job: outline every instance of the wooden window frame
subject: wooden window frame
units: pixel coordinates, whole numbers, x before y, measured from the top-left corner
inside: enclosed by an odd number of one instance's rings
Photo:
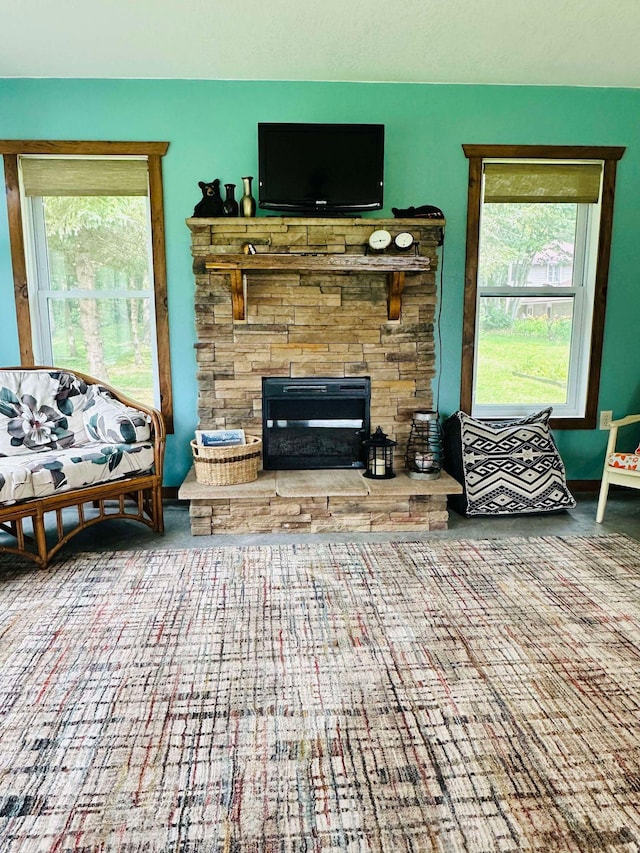
[[[621,159],[626,147],[594,146],[486,145],[471,144],[461,146],[469,162],[469,172],[464,296],[460,409],[471,414],[473,390],[479,254],[480,216],[482,201],[482,163],[487,158],[517,159],[594,160],[603,161],[603,179],[600,224],[599,230],[588,381],[585,412],[583,417],[568,417],[552,418],[551,426],[557,429],[596,429],[610,254],[617,161]]]
[[[170,355],[162,168],[162,158],[168,150],[169,142],[64,141],[23,140],[0,140],[0,152],[3,156],[5,177],[9,232],[20,354],[20,363],[25,366],[35,366],[23,226],[23,214],[20,194],[18,163],[19,156],[27,154],[89,156],[146,156],[148,163],[152,258],[155,298],[155,316],[160,406],[167,432],[173,432],[173,404]]]

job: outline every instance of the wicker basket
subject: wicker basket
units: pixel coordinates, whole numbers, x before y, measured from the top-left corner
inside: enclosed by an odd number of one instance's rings
[[[202,446],[192,439],[191,446],[193,455],[196,479],[198,483],[209,485],[232,485],[249,482],[256,480],[258,475],[258,467],[262,449],[262,440],[258,437],[246,435],[246,444],[227,447],[218,447]]]

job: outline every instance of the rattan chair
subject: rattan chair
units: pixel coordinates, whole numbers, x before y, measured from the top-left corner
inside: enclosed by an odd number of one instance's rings
[[[50,371],[66,373],[82,380],[88,385],[98,385],[111,394],[114,400],[136,409],[147,416],[151,434],[147,444],[153,447],[153,464],[150,469],[105,482],[63,490],[44,496],[0,504],[0,533],[9,535],[7,542],[0,540],[0,553],[16,554],[28,558],[42,568],[46,567],[57,552],[75,535],[86,528],[107,519],[125,519],[143,523],[159,534],[163,532],[162,477],[166,435],[161,413],[155,409],[131,400],[111,386],[83,373],[48,366],[20,367],[0,369],[5,372],[15,371],[20,373]]]

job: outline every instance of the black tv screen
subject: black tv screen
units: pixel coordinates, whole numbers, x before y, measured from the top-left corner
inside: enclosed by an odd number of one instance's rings
[[[303,214],[328,214],[352,213],[382,209],[383,202],[384,124],[374,124],[259,123],[258,129],[259,181],[259,206],[264,209]]]

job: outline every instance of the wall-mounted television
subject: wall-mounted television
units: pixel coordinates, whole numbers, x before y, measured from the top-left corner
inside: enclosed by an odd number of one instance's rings
[[[384,167],[384,125],[380,124],[258,123],[258,152],[259,158],[258,200],[260,208],[294,214],[321,215],[336,215],[378,210],[383,207]]]

